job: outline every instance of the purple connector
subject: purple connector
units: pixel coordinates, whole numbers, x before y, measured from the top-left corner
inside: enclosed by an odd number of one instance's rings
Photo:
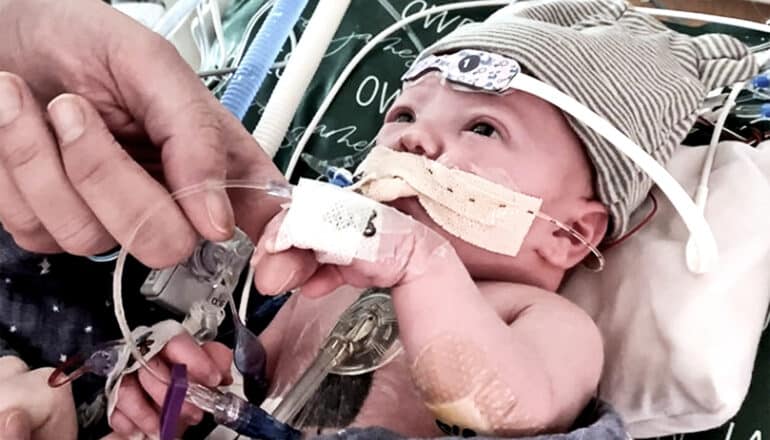
[[[188,384],[186,372],[186,366],[183,364],[173,364],[171,372],[171,379],[163,404],[160,422],[160,440],[174,440],[177,436],[177,430],[182,408],[188,388]]]

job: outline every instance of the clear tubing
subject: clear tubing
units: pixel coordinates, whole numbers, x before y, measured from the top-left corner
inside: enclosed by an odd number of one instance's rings
[[[125,263],[132,243],[139,231],[151,217],[170,201],[163,201],[154,205],[138,223],[129,236],[126,245],[122,247],[118,256],[113,277],[113,293],[114,313],[122,336],[136,361],[154,377],[162,383],[167,385],[170,383],[149,366],[139,351],[126,319],[123,303],[122,281]],[[216,189],[249,189],[262,191],[269,195],[289,199],[291,195],[291,186],[286,183],[277,181],[257,182],[249,180],[231,180],[220,183],[205,182],[178,190],[171,195],[172,202],[205,191]]]

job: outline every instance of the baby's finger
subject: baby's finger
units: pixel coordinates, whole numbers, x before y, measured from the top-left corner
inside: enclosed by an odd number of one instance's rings
[[[268,295],[279,295],[300,286],[314,274],[320,265],[312,251],[300,249],[292,249],[274,254],[270,254],[258,248],[252,263],[254,270],[254,282],[259,292]]]
[[[332,292],[346,283],[337,266],[327,265],[322,267],[306,282],[301,286],[301,295],[314,298],[320,297]]]
[[[128,438],[135,433],[139,432],[139,428],[124,414],[120,410],[116,409],[112,414],[109,420],[109,426],[117,433],[121,435],[121,439],[123,437]]]
[[[266,226],[262,236],[258,242],[251,264],[254,269],[254,283],[258,290],[265,295],[276,295],[284,293],[302,284],[313,275],[319,266],[314,255],[311,251],[296,249],[276,249],[275,241],[282,222],[286,214],[285,210],[275,216]]]
[[[164,403],[168,388],[167,383],[159,380],[145,369],[140,369],[138,375],[139,382],[146,393],[154,402],[157,407],[162,407]],[[200,423],[203,417],[203,412],[198,408],[188,403],[184,403],[181,412],[181,418],[190,424],[194,425]],[[170,370],[163,362],[157,359],[154,359],[149,362],[151,368],[163,378],[167,380],[170,376]]]
[[[233,360],[233,351],[228,347],[218,342],[209,342],[202,344],[201,349],[203,349],[221,373],[222,373],[223,379],[220,385],[229,385],[232,383],[233,379],[231,372],[231,368]]]
[[[213,361],[207,354],[195,341],[189,334],[183,333],[172,338],[165,347],[162,352],[162,357],[170,363],[184,364],[187,368],[189,380],[213,387],[217,386],[222,382],[223,376]]]

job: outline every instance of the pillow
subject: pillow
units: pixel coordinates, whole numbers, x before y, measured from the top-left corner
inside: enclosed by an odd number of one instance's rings
[[[734,141],[719,144],[709,183],[710,192],[705,214],[719,245],[721,262],[713,272],[696,276],[686,269],[685,246],[689,232],[664,195],[657,188],[652,191],[660,207],[651,222],[620,245],[607,251],[607,268],[598,274],[578,268],[563,285],[563,294],[583,308],[592,316],[603,334],[605,346],[605,368],[600,386],[600,397],[611,403],[623,416],[633,437],[648,437],[703,430],[721,425],[739,410],[750,384],[754,359],[766,316],[770,291],[770,142],[755,148]],[[697,185],[707,148],[681,148],[672,158],[666,168],[692,195]]]

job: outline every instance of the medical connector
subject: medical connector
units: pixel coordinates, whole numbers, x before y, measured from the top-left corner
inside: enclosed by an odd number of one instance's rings
[[[752,80],[752,84],[753,88],[758,89],[766,89],[770,87],[770,77],[765,74],[761,74],[756,76]]]
[[[206,301],[197,301],[191,306],[189,311],[183,322],[183,325],[190,335],[199,341],[211,341],[215,339],[217,335],[219,325],[224,321],[225,313],[221,307]]]
[[[352,185],[354,182],[354,178],[351,172],[346,169],[332,166],[328,166],[325,171],[324,175],[328,179],[329,183],[339,187],[346,187]]]
[[[298,440],[302,438],[301,432],[287,424],[280,422],[260,408],[229,392],[225,393],[196,384],[188,384],[186,377],[186,369],[184,365],[175,364],[172,368],[172,376],[162,411],[161,420],[161,440],[173,439],[172,433],[177,424],[183,400],[187,400],[199,408],[213,415],[216,422],[233,430],[239,434],[252,438],[270,440]]]

